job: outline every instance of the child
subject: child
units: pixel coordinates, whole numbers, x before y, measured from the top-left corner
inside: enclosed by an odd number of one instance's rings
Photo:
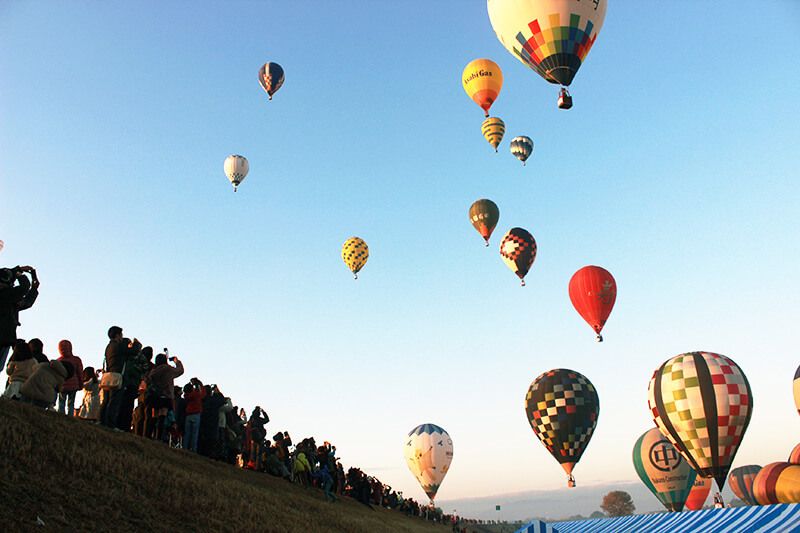
[[[98,421],[101,403],[100,398],[100,390],[96,372],[93,367],[86,367],[83,372],[83,385],[84,395],[81,406],[79,410],[78,416],[82,419],[93,421]]]
[[[31,403],[37,406],[47,408],[53,407],[57,393],[61,392],[64,381],[73,375],[74,371],[73,365],[67,361],[52,360],[45,363],[39,363],[35,365],[31,375],[20,388],[21,401],[27,403]]]

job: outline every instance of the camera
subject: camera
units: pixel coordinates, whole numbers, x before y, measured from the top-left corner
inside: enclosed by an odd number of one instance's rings
[[[173,362],[176,360],[176,357],[172,356],[174,357],[169,357],[169,360]]]
[[[16,278],[18,277],[21,272],[20,267],[18,266],[13,268],[4,268],[0,269],[0,283],[4,283],[9,284],[13,283]]]

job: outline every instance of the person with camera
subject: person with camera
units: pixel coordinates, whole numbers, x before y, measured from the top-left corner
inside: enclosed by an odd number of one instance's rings
[[[109,342],[105,351],[105,372],[123,374],[127,362],[136,356],[143,346],[135,337],[130,343],[123,343],[123,329],[118,326],[111,326],[108,331]],[[102,398],[100,416],[101,423],[109,428],[116,428],[120,409],[124,394],[124,388],[121,382],[117,388],[105,390]]]
[[[155,365],[148,375],[148,381],[160,391],[160,396],[148,400],[147,407],[153,409],[153,417],[156,421],[156,440],[166,441],[167,434],[166,422],[168,411],[172,410],[174,397],[174,379],[184,374],[184,368],[182,362],[176,357],[169,357],[167,348],[164,353],[158,354],[155,359]],[[171,366],[168,362],[173,362],[175,366]]]
[[[255,406],[247,423],[247,436],[249,443],[250,454],[248,464],[252,468],[259,471],[262,469],[262,460],[266,435],[266,430],[264,426],[269,422],[269,418],[266,412],[259,406]]]
[[[0,370],[5,369],[6,360],[9,352],[17,340],[16,330],[19,324],[19,311],[30,308],[38,296],[39,281],[37,277],[35,269],[29,266],[19,266],[12,268],[0,268]],[[31,279],[27,280],[29,274]]]
[[[202,401],[206,396],[206,391],[204,386],[198,378],[194,377],[185,385],[183,389],[186,402],[186,413],[183,449],[197,454],[198,440],[202,410]]]

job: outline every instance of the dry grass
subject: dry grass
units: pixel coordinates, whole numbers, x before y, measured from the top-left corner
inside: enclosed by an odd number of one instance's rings
[[[438,525],[381,508],[371,509],[346,496],[334,503],[325,503],[323,492],[314,488],[306,489],[267,475],[236,468],[140,438],[35,407],[0,398],[0,531],[149,531],[354,532],[450,532],[450,526]],[[37,526],[37,518],[45,523]]]

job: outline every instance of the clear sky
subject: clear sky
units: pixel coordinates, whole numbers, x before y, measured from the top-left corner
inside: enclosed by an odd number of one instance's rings
[[[109,325],[184,360],[187,374],[215,384],[248,412],[258,404],[270,414],[269,435],[280,430],[333,443],[345,466],[357,466],[419,502],[427,499],[403,461],[402,440],[415,425],[428,422],[443,426],[454,440],[454,460],[436,499],[448,511],[448,500],[565,488],[565,474],[533,434],[524,413],[524,396],[532,380],[549,369],[564,367],[582,372],[597,386],[601,406],[597,430],[576,470],[575,501],[594,485],[637,480],[630,456],[634,441],[653,424],[647,408],[647,385],[654,370],[669,357],[697,349],[725,354],[741,365],[754,391],[754,415],[734,465],[783,461],[800,438],[800,423],[791,394],[797,351],[800,132],[799,5],[795,0],[720,2],[612,0],[596,43],[571,86],[574,108],[556,109],[557,90],[510,55],[495,37],[483,1],[122,2],[8,1],[0,2],[0,230],[2,266],[33,265],[42,282],[36,306],[21,315],[21,338],[41,337],[47,355],[56,356],[58,340],[70,339],[85,364],[100,366]],[[611,271],[619,294],[601,344],[570,304],[566,286],[573,272],[590,263]],[[483,112],[462,89],[461,74],[468,61],[491,57],[504,71],[504,87],[491,112],[506,121],[506,134],[497,155],[480,134]],[[540,247],[524,288],[497,251],[503,234],[514,225],[529,229]],[[466,217],[470,204],[487,197],[499,205],[500,221],[488,248]],[[354,234],[369,244],[370,258],[356,281],[341,260],[341,244]],[[257,82],[258,67],[269,60],[283,66],[287,80],[271,102]],[[235,194],[221,167],[229,154],[242,154],[251,162],[248,176]],[[525,167],[509,153],[509,140],[518,134],[531,136],[536,146]]]

